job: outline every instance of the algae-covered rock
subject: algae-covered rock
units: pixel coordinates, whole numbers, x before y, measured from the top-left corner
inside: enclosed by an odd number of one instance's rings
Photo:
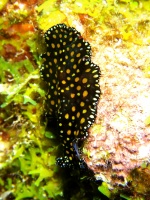
[[[61,182],[57,174],[57,166],[55,165],[55,161],[57,145],[54,145],[54,137],[50,131],[45,137],[45,131],[46,121],[42,121],[41,117],[44,113],[44,107],[43,103],[45,94],[45,90],[42,86],[39,73],[39,65],[41,64],[39,50],[42,43],[38,45],[39,38],[41,38],[39,34],[36,30],[36,15],[35,6],[37,5],[37,1],[27,2],[29,1],[23,2],[17,1],[13,3],[8,2],[1,11],[0,20],[1,24],[0,43],[0,82],[1,80],[0,87],[0,198],[3,199],[39,199],[58,198],[62,196]],[[55,175],[57,178],[53,178]],[[49,139],[46,136],[48,135]]]
[[[144,199],[148,200],[150,195],[149,184],[150,180],[149,161],[150,145],[149,141],[150,135],[150,66],[150,50],[149,46],[150,38],[150,6],[149,1],[143,0],[125,0],[89,1],[71,0],[55,1],[57,0],[8,1],[2,0],[0,4],[0,98],[0,199],[7,199],[86,199],[122,199],[131,200]],[[75,170],[65,170],[63,172],[57,167],[55,162],[58,152],[58,143],[55,133],[51,133],[49,129],[46,129],[47,120],[44,116],[44,101],[46,92],[45,87],[40,78],[39,67],[41,64],[40,54],[44,52],[45,46],[42,39],[43,33],[49,28],[58,23],[64,23],[69,26],[74,27],[80,32],[84,39],[91,44],[93,54],[92,57],[93,62],[100,66],[101,71],[100,86],[102,92],[97,109],[97,117],[94,124],[89,131],[89,137],[85,143],[82,156],[83,156],[89,168],[93,170],[94,176],[97,180],[103,181],[103,183],[95,185],[88,176],[83,169],[81,171]]]

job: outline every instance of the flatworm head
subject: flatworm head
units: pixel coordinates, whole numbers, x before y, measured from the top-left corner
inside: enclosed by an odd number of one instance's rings
[[[88,130],[95,120],[97,103],[100,95],[100,85],[99,87],[100,70],[98,66],[91,62],[91,48],[89,43],[83,40],[80,33],[74,28],[68,27],[64,24],[58,24],[58,25],[51,27],[44,35],[47,50],[42,56],[43,60],[43,64],[40,69],[42,77],[48,86],[48,90],[46,98],[46,103],[48,106],[48,114],[52,116],[57,119],[57,123],[58,133],[61,143],[64,149],[64,157],[58,158],[57,163],[62,167],[68,166],[69,167],[74,165],[77,160],[82,163],[73,144],[78,139],[85,139],[88,135]]]

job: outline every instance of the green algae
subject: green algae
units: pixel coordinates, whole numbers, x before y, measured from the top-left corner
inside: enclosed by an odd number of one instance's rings
[[[39,14],[37,18],[39,26],[39,28],[40,28],[45,31],[52,26],[59,23],[65,19],[66,19],[66,17],[64,13],[60,11],[56,0],[51,0],[53,1],[46,1],[42,4],[36,9]]]
[[[41,64],[39,53],[42,48],[39,43],[39,38],[37,32],[28,31],[22,33],[21,27],[18,32],[18,25],[26,19],[29,15],[29,11],[25,9],[23,10],[14,10],[4,17],[0,17],[1,27],[0,38],[1,36],[0,47],[0,51],[1,55],[0,60],[0,68],[2,73],[0,73],[0,129],[1,133],[0,144],[1,148],[0,153],[0,198],[5,198],[9,197],[12,199],[40,199],[42,200],[50,198],[58,198],[62,196],[62,188],[57,166],[55,164],[57,146],[52,136],[47,139],[45,135],[46,120],[42,122],[41,117],[44,113],[44,106],[43,104],[45,95],[45,91],[42,86],[38,69]],[[48,131],[46,131],[47,135],[53,135]]]
[[[2,0],[0,3],[0,11],[4,8],[8,1],[9,0]]]
[[[109,198],[110,198],[111,194],[111,193],[108,188],[109,188],[107,184],[108,183],[103,182],[101,186],[98,187],[98,190],[103,194]]]

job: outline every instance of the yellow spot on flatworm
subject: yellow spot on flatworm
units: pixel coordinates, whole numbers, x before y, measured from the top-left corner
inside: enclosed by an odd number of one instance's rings
[[[76,56],[76,57],[80,57],[81,55],[79,52]]]
[[[82,107],[86,104],[84,102],[80,102],[80,106]]]
[[[79,81],[79,77],[76,77],[75,80],[75,82],[78,82]]]
[[[83,97],[86,97],[88,95],[88,91],[86,89],[83,93]]]
[[[77,112],[77,115],[76,115],[78,119],[80,116],[80,112]]]
[[[75,120],[75,116],[72,116],[72,120]]]
[[[97,74],[96,74],[92,77],[97,78],[100,76]]]
[[[71,98],[74,98],[75,96],[74,92],[73,94],[72,92],[70,95]]]
[[[68,74],[71,72],[70,69],[67,69],[66,72]]]
[[[72,108],[72,112],[73,112],[77,109],[76,108],[75,106],[72,106],[71,110]]]
[[[74,87],[74,84],[72,83],[71,82],[70,87]]]
[[[73,56],[74,55],[74,51],[71,51],[70,55]]]
[[[80,64],[81,60],[80,58],[78,61],[78,64]]]
[[[87,81],[87,78],[83,78],[82,81],[83,84],[87,83],[88,79]]]
[[[88,60],[86,63],[85,61],[85,65],[89,65],[89,64]]]
[[[55,84],[56,84],[56,80],[54,79],[51,81]]]
[[[69,91],[70,88],[68,87],[66,87],[65,90]]]
[[[79,133],[79,131],[74,131],[74,135],[77,136]]]
[[[69,114],[67,112],[65,115],[66,120],[67,119],[69,119]]]
[[[67,80],[71,80],[71,78],[69,77],[67,77]]]
[[[55,48],[55,44],[53,43],[51,43],[51,47],[54,48]]]
[[[55,101],[53,100],[50,101],[51,105],[55,105]]]
[[[72,123],[70,122],[67,124],[70,126],[72,126]]]
[[[54,94],[55,95],[57,95],[57,91],[55,89]]]
[[[58,99],[58,104],[60,104],[60,99]]]
[[[56,65],[57,63],[57,59],[55,57],[54,62]]]
[[[77,67],[77,65],[75,63],[73,66],[73,69],[76,69]]]
[[[83,115],[84,114],[88,111],[85,109],[83,110],[82,111]]]
[[[49,65],[52,66],[52,62],[49,62]]]
[[[85,122],[85,118],[81,118],[80,123],[83,124]]]
[[[89,67],[86,71],[85,69],[85,72],[90,72],[91,70]]]
[[[66,54],[65,59],[68,59],[68,55],[67,56]]]
[[[67,130],[67,135],[70,135],[71,134],[71,130]]]
[[[47,52],[47,56],[50,56],[50,52]]]
[[[62,84],[66,84],[66,81],[64,80],[62,80]]]
[[[79,91],[80,89],[81,91],[81,86],[80,85],[75,88]]]

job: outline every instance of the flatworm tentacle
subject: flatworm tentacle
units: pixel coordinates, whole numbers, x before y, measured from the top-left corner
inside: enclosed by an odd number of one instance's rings
[[[48,88],[46,99],[46,104],[48,104],[48,114],[54,116],[57,120],[60,141],[63,146],[64,150],[64,157],[58,158],[57,163],[62,167],[70,167],[74,165],[77,161],[77,149],[74,148],[73,141],[79,138],[85,139],[88,135],[88,130],[95,120],[97,103],[99,99],[100,93],[99,79],[100,77],[100,70],[98,66],[91,61],[91,49],[90,44],[83,39],[78,31],[74,28],[68,27],[64,24],[59,24],[52,27],[44,34],[45,42],[47,47],[47,51],[42,55],[43,63],[40,70],[41,72],[41,76],[47,84]],[[78,161],[82,163],[82,159],[78,159]]]

